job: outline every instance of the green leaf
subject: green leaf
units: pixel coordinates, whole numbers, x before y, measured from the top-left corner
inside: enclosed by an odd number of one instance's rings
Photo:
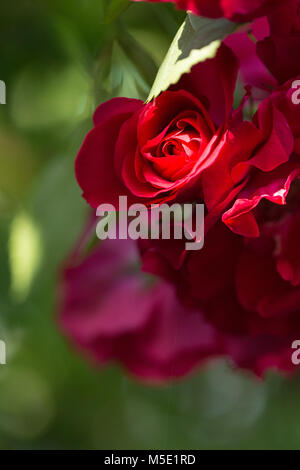
[[[237,29],[238,25],[225,19],[213,20],[200,17],[189,14],[177,33],[163,62],[159,70],[147,101],[151,100],[167,89],[171,85],[177,83],[182,75],[189,72],[193,66],[208,59],[215,57],[223,39],[229,34],[233,33]]]
[[[153,60],[141,45],[129,34],[122,30],[122,34],[112,40],[102,52],[98,59],[97,68],[95,72],[95,81],[96,99],[97,103],[103,102],[113,97],[120,96],[126,96],[127,98],[146,99],[156,74],[157,67]]]
[[[107,6],[105,10],[104,21],[105,23],[109,23],[115,20],[129,5],[129,0],[109,0]]]

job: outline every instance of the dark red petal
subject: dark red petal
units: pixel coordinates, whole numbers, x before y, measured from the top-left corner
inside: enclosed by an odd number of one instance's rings
[[[142,106],[142,102],[138,100],[122,100],[116,100],[106,106],[112,107],[112,105],[117,107],[115,114],[111,107],[109,112],[110,118],[101,122],[87,135],[80,150],[75,163],[75,167],[76,177],[79,185],[83,191],[83,196],[90,205],[95,208],[104,203],[117,204],[119,195],[127,195],[126,188],[118,176],[115,170],[114,157],[115,145],[122,126],[130,117],[133,108],[138,109]]]

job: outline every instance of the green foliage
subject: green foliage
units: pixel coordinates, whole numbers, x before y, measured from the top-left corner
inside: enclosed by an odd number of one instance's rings
[[[221,40],[236,29],[236,24],[225,19],[213,20],[203,18],[192,15],[188,15],[182,26],[178,31],[162,64],[159,70],[155,81],[148,97],[148,101],[157,96],[171,85],[177,83],[182,75],[189,72],[194,65],[216,56],[217,51],[221,44]]]
[[[121,96],[125,96],[130,98],[145,99],[148,94],[156,72],[156,67],[154,62],[137,41],[124,30],[123,34],[113,38],[107,45],[98,58],[95,76],[95,94],[97,103],[102,102],[112,97]]]
[[[108,23],[113,21],[114,20],[128,7],[130,3],[129,0],[108,0],[108,3],[106,9],[105,8],[104,22]]]
[[[183,14],[171,6],[138,2],[125,9],[127,2],[100,0],[46,0],[42,2],[19,1],[1,3],[0,30],[1,57],[0,78],[7,83],[7,105],[0,107],[0,247],[0,339],[7,342],[7,365],[0,367],[0,449],[106,449],[165,448],[173,449],[206,448],[299,448],[299,378],[285,381],[277,377],[269,377],[266,382],[260,382],[219,362],[185,380],[168,386],[154,387],[139,384],[116,365],[103,369],[93,367],[65,338],[58,321],[59,281],[61,267],[79,234],[89,212],[74,177],[74,160],[85,134],[92,126],[91,117],[93,110],[101,101],[120,94],[144,99],[148,94],[156,72],[156,66],[162,62],[167,49],[183,19]],[[184,34],[188,68],[196,47],[206,47],[231,30],[232,26],[221,22],[215,31],[200,23],[198,19],[190,18]],[[184,69],[175,53],[171,62],[178,79]]]

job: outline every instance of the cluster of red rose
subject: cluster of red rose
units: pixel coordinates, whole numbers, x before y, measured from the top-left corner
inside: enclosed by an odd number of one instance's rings
[[[293,371],[291,343],[300,337],[300,167],[300,104],[295,98],[295,85],[300,78],[300,0],[175,0],[176,5],[198,14],[214,17],[224,16],[234,21],[251,21],[252,36],[242,30],[226,38],[215,57],[195,66],[174,85],[147,104],[135,99],[116,98],[99,106],[94,117],[95,126],[85,139],[76,161],[76,177],[86,200],[94,209],[103,202],[117,205],[118,195],[127,195],[130,201],[147,203],[185,200],[204,203],[206,208],[206,231],[204,248],[181,257],[185,242],[150,240],[135,243],[130,241],[104,241],[83,261],[74,265],[77,254],[64,272],[62,322],[64,328],[77,344],[100,363],[112,360],[120,362],[132,373],[145,380],[164,380],[181,377],[210,358],[226,357],[239,367],[248,369],[260,376],[272,367],[285,372]],[[233,108],[233,101],[238,80],[244,80],[245,98]],[[157,282],[150,282],[145,272],[154,275]],[[142,270],[135,269],[137,259],[141,260]]]

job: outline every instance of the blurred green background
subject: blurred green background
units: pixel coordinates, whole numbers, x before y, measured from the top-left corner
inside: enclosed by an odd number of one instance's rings
[[[56,319],[56,305],[59,268],[80,232],[88,211],[74,179],[73,163],[83,137],[91,125],[92,113],[97,104],[113,96],[146,97],[160,63],[184,15],[168,5],[130,4],[125,0],[46,0],[42,2],[19,0],[15,2],[1,2],[0,41],[1,46],[0,77],[7,85],[7,105],[0,105],[0,338],[7,343],[7,365],[0,365],[0,449],[148,449],[299,448],[300,434],[299,379],[286,380],[271,374],[265,382],[260,382],[247,374],[236,371],[221,361],[181,382],[161,387],[146,387],[131,379],[116,365],[97,371],[74,351],[60,331]]]

